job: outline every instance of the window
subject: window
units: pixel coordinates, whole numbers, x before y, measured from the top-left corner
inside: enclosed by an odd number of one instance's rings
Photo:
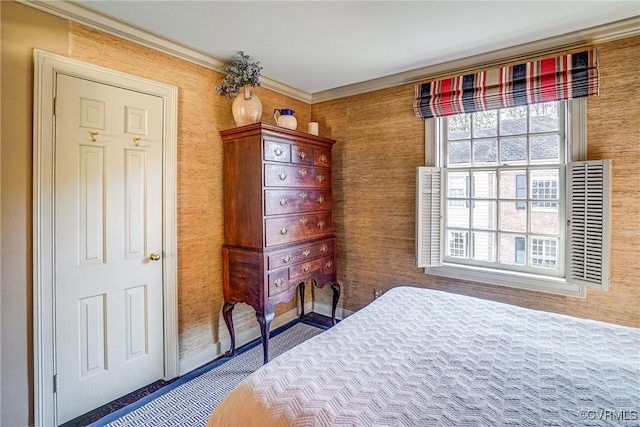
[[[467,255],[467,235],[466,233],[451,231],[448,238],[449,246],[449,255],[452,257],[465,258]]]
[[[575,296],[584,295],[584,286],[593,284],[580,282],[579,269],[592,270],[585,267],[586,257],[574,256],[586,243],[577,239],[578,226],[567,227],[567,220],[576,221],[570,212],[576,202],[573,194],[588,191],[572,185],[574,172],[566,167],[573,160],[579,160],[587,154],[584,133],[586,126],[585,99],[578,100],[552,102],[429,119],[426,123],[427,161],[433,160],[437,167],[425,168],[425,173],[441,175],[441,179],[433,180],[439,187],[426,190],[419,184],[419,190],[429,194],[431,212],[426,214],[418,208],[417,229],[417,259],[428,250],[428,261],[423,264],[431,274]],[[430,235],[434,237],[429,246],[419,242],[424,236],[420,235],[421,223],[438,221],[440,229],[431,224]],[[593,285],[605,289],[608,276],[603,281]],[[596,212],[594,225],[603,231]],[[574,261],[579,258],[583,264],[578,268]],[[434,202],[436,192],[443,203]],[[441,244],[439,256],[435,242]],[[585,166],[591,162],[571,163]],[[584,184],[584,177],[574,181]],[[608,255],[604,255],[604,264],[608,262]],[[441,232],[442,238],[433,235]],[[596,190],[593,194],[606,192]]]
[[[526,175],[522,174],[518,174],[515,176],[516,180],[516,199],[527,199],[526,182]],[[516,209],[526,209],[526,203],[520,202],[516,202]]]
[[[547,174],[543,173],[538,173],[532,176],[531,189],[531,195],[532,199],[547,200],[552,200],[546,202],[536,202],[532,203],[532,209],[551,209],[558,210],[558,203],[552,201],[554,200],[558,200],[559,195],[558,188],[558,175],[554,173]]]
[[[557,265],[557,240],[551,239],[532,238],[531,260],[531,264],[543,268],[555,268]]]
[[[535,246],[534,241],[559,241],[564,232],[564,220],[558,209],[563,188],[559,188],[559,180],[564,162],[565,136],[563,131],[564,115],[559,101],[451,116],[441,119],[443,123],[442,143],[446,178],[445,231],[448,237],[448,251],[443,255],[446,262],[525,272],[556,277],[564,275],[563,253],[553,249],[555,259],[551,259],[550,251],[545,252],[545,258],[532,258],[530,262],[518,263],[513,252],[517,239],[525,238],[525,245]],[[469,236],[467,252],[462,236]],[[527,195],[527,181],[530,189]]]
[[[517,236],[515,238],[515,260],[516,264],[524,265],[526,256],[526,238]]]

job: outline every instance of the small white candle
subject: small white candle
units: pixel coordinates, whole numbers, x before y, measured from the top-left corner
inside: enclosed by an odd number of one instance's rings
[[[308,133],[312,134],[313,135],[318,135],[318,122],[309,122],[308,125]]]

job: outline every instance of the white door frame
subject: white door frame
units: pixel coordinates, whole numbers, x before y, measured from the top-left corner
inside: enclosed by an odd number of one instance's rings
[[[54,196],[55,124],[54,119],[56,80],[57,74],[65,74],[158,96],[164,99],[163,160],[163,255],[164,367],[164,379],[170,379],[179,376],[177,269],[176,165],[177,161],[177,87],[149,80],[35,49],[34,56],[33,213],[33,317],[34,339],[34,416],[35,426],[46,426],[57,425],[56,393],[54,389],[55,359],[55,324],[54,211],[55,201]]]

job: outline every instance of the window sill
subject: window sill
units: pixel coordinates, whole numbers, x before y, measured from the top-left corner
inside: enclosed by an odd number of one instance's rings
[[[441,267],[425,268],[425,274],[440,276],[456,279],[509,287],[573,297],[582,298],[586,298],[586,289],[582,286],[568,283],[565,279],[547,277],[524,273],[506,271],[500,272],[480,267],[455,265],[446,263]]]

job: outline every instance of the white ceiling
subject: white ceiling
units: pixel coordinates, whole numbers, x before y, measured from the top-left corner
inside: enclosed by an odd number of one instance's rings
[[[263,66],[263,76],[307,93],[312,94],[405,72],[574,32],[617,21],[640,16],[640,0],[624,1],[538,1],[287,1],[102,1],[84,0],[78,2],[90,8],[227,61],[235,59],[239,51],[243,51]]]

